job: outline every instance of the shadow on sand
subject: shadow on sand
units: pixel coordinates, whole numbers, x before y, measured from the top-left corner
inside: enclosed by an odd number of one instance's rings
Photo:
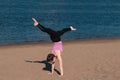
[[[52,65],[45,60],[41,61],[35,61],[25,60],[25,62],[32,63],[40,63],[45,64],[45,67],[43,67],[43,70],[48,71],[52,72],[51,71],[51,67]],[[55,72],[60,75],[60,72],[56,69],[54,69]]]

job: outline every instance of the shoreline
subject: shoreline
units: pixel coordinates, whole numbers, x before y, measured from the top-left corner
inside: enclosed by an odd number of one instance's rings
[[[70,42],[71,43],[78,42],[85,43],[83,42],[87,43],[85,42],[90,43],[95,42],[93,43],[98,42],[103,43],[101,42],[105,43],[103,42],[109,42],[114,40],[115,41],[119,41],[120,39],[120,38],[94,38],[92,39],[83,39],[69,40],[64,40],[61,42],[65,43],[69,43]],[[19,43],[7,44],[3,44],[1,45],[0,43],[0,48],[2,47],[6,47],[9,46],[7,47],[12,46],[10,47],[15,46],[25,46],[29,45],[27,46],[31,45],[32,46],[46,44],[52,44],[52,42],[50,41],[40,41],[36,42],[27,42]]]

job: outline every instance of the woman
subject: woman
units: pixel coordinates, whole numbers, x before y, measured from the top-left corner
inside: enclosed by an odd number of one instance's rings
[[[55,64],[55,60],[58,59],[60,67],[60,70],[61,74],[60,74],[62,77],[63,73],[63,66],[62,62],[61,53],[63,51],[62,48],[62,42],[60,37],[66,32],[68,31],[75,30],[77,30],[71,26],[69,27],[71,28],[65,28],[59,31],[55,31],[49,28],[47,28],[38,23],[36,19],[34,18],[32,18],[33,22],[34,22],[34,26],[38,27],[41,31],[48,33],[48,34],[50,37],[53,43],[53,47],[51,52],[52,53],[48,54],[47,59],[47,61],[51,63],[52,65],[51,74],[53,74]]]

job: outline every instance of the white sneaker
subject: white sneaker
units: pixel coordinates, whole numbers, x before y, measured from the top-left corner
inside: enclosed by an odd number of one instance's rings
[[[71,30],[75,30],[77,29],[72,26],[70,26]]]
[[[33,22],[34,22],[34,26],[37,26],[38,24],[37,20],[34,18],[32,18]]]

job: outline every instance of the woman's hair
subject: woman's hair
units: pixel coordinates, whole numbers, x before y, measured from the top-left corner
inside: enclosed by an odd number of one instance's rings
[[[47,60],[49,62],[53,61],[53,60],[55,56],[54,54],[50,53],[49,55],[48,53]]]

